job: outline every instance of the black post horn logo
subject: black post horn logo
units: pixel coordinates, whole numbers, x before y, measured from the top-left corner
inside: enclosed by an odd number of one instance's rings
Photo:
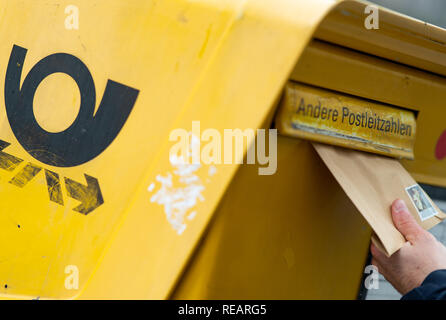
[[[108,79],[105,91],[96,114],[94,114],[96,99],[95,85],[90,72],[85,64],[75,56],[64,53],[58,53],[47,56],[38,62],[31,70],[26,77],[20,89],[20,83],[24,61],[28,50],[14,44],[7,69],[5,84],[5,98],[6,110],[12,131],[19,142],[28,153],[36,159],[46,164],[61,167],[70,167],[82,164],[96,157],[107,148],[116,137],[126,121],[136,101],[139,92],[140,91]],[[79,113],[71,126],[62,132],[54,133],[48,132],[39,126],[34,116],[33,107],[34,96],[39,85],[45,78],[54,73],[64,73],[73,78],[79,88],[81,100]]]

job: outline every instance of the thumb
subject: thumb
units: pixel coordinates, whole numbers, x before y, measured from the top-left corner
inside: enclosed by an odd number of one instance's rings
[[[419,225],[411,214],[404,201],[400,199],[393,201],[392,208],[392,216],[395,226],[401,233],[406,239],[408,241],[412,242],[425,232],[423,228]]]

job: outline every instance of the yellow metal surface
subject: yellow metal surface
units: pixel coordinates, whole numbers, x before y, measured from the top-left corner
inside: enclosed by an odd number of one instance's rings
[[[379,7],[379,29],[366,29],[364,23],[366,15],[364,2],[348,0],[341,3],[330,11],[322,22],[314,35],[314,38],[337,44],[342,46],[387,59],[442,75],[446,75],[446,34],[444,29],[416,19],[405,16],[383,7]],[[376,4],[366,3],[371,6]]]
[[[277,99],[293,68],[318,27],[332,8],[365,8],[364,2],[321,0],[162,0],[55,0],[43,1],[3,1],[0,7],[0,102],[0,189],[2,200],[0,211],[0,297],[7,298],[120,298],[216,297],[218,288],[226,289],[225,297],[355,297],[370,233],[334,181],[321,187],[329,175],[305,143],[282,138],[281,173],[258,182],[251,168],[242,167],[234,183],[230,184],[240,164],[219,165],[215,174],[209,178],[209,167],[204,165],[196,175],[202,183],[202,197],[192,209],[197,214],[180,235],[170,224],[165,206],[151,202],[153,184],[157,189],[162,178],[174,174],[175,168],[169,160],[169,133],[178,128],[190,130],[192,121],[199,120],[203,129],[258,128],[268,125]],[[416,158],[422,152],[428,137],[428,120],[433,118],[437,135],[441,116],[434,109],[444,97],[440,78],[418,71],[410,71],[419,74],[425,85],[418,87],[415,101],[391,94],[391,90],[409,95],[411,82],[397,81],[374,100],[399,105],[384,99],[397,100],[404,106],[420,108],[417,130]],[[439,43],[422,41],[410,52],[417,53],[415,58],[406,60],[420,68],[444,67]],[[245,240],[248,251],[235,251],[236,260],[229,260],[226,288],[218,279],[222,271],[211,258],[229,259],[231,249],[239,246]],[[431,176],[444,168],[441,162],[433,162],[430,154],[419,163],[419,173]],[[79,29],[66,28],[66,8],[76,5],[79,16]],[[389,12],[388,19],[398,21],[410,30],[420,28],[420,23]],[[267,182],[276,184],[269,207],[257,208],[259,191],[266,202],[268,193]],[[267,292],[241,278],[251,271],[253,280],[270,277],[276,281],[264,280]],[[226,191],[239,202],[226,197],[209,232],[204,232]],[[255,218],[256,209],[263,213],[257,224],[236,213],[236,205],[247,210],[246,216]],[[68,287],[66,281],[72,270],[78,270],[79,286]],[[404,59],[405,49],[392,48],[392,59]],[[377,33],[374,42],[383,44],[389,35]],[[284,289],[288,279],[309,292],[295,288]],[[293,275],[297,261],[309,263],[298,267],[303,276]],[[402,41],[409,42],[420,36],[409,32]],[[346,263],[344,268],[326,263],[334,260]],[[200,240],[204,238],[196,257],[190,260]],[[254,245],[257,239],[269,251],[262,257],[263,247]],[[287,211],[294,196],[297,209]],[[235,155],[236,160],[243,158],[246,148]],[[349,26],[363,21],[346,20]],[[321,194],[335,197],[321,201]],[[296,157],[302,157],[300,166],[296,166]],[[245,195],[235,195],[230,186]],[[216,284],[210,291],[205,283]],[[253,272],[262,262],[265,267]],[[183,187],[175,181],[175,189]],[[326,70],[336,71],[337,65]]]
[[[273,110],[271,108],[299,55],[332,1],[316,1],[309,7],[305,1],[235,1],[137,0],[123,1],[61,0],[41,1],[3,1],[0,8],[0,58],[1,88],[5,87],[5,77],[9,61],[15,48],[10,70],[9,105],[20,103],[28,107],[26,122],[10,108],[17,127],[14,133],[4,105],[0,108],[0,139],[5,142],[3,150],[6,170],[0,170],[2,201],[0,220],[0,295],[7,298],[166,298],[174,286],[238,166],[234,164],[220,167],[202,193],[203,199],[193,209],[198,213],[181,236],[169,225],[164,206],[152,202],[148,188],[158,177],[174,170],[169,160],[169,133],[176,128],[189,129],[193,120],[200,120],[202,128],[259,128]],[[105,149],[94,157],[80,158],[92,148],[71,149],[84,132],[77,126],[79,136],[57,143],[60,152],[32,143],[42,135],[51,139],[70,122],[69,115],[74,115],[79,107],[79,89],[74,81],[76,75],[84,77],[80,87],[89,84],[90,89],[80,98],[97,113],[107,85],[123,90],[119,84],[126,86],[125,95],[137,96],[126,122],[120,110],[107,121],[124,121],[121,130]],[[70,5],[78,6],[79,29],[67,29],[65,8]],[[66,287],[66,280],[74,266],[79,272],[79,287]],[[61,118],[51,116],[52,110],[65,109]],[[204,168],[197,176],[206,182],[208,168]],[[80,203],[93,210],[86,215],[81,213]],[[20,88],[27,99],[16,100]],[[96,99],[92,98],[91,82],[95,85]],[[29,105],[34,104],[35,116],[29,113]],[[23,129],[36,129],[23,137]],[[81,116],[92,117],[92,109]],[[0,90],[1,102],[7,96]],[[96,142],[97,136],[83,142]],[[36,85],[35,100],[31,97]]]
[[[413,159],[413,150],[416,134],[416,122],[414,112],[394,108],[371,101],[366,101],[350,96],[297,83],[289,82],[285,88],[285,94],[275,122],[279,132],[291,136],[375,153],[400,158]]]
[[[356,299],[367,255],[371,232],[370,228],[318,156],[310,143],[303,140],[278,136],[278,172],[271,176],[258,176],[256,166],[241,166],[222,200],[208,229],[171,298],[180,299]]]

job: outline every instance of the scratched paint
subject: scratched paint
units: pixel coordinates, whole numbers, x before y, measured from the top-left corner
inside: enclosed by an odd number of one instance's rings
[[[28,163],[24,168],[11,179],[10,183],[22,188],[40,172],[42,168],[32,164],[33,163]]]
[[[85,174],[87,184],[86,186],[67,177],[65,179],[66,190],[68,196],[81,202],[81,204],[72,209],[86,215],[102,205],[104,202],[98,179]],[[20,169],[19,166],[24,160],[7,153],[3,150],[11,145],[9,143],[0,139],[0,168],[10,172],[18,169],[16,173],[9,183],[23,189],[41,172],[43,168],[30,162]],[[63,196],[59,174],[48,169],[44,169],[47,184],[49,199],[63,206],[64,204]]]
[[[156,180],[160,186],[158,190],[153,194],[150,200],[153,203],[163,206],[167,221],[178,235],[183,234],[187,227],[186,221],[193,221],[198,213],[194,209],[197,204],[205,200],[203,193],[205,186],[198,174],[203,168],[202,164],[193,164],[191,160],[192,155],[192,151],[199,143],[199,138],[190,132],[190,143],[188,153],[186,156],[171,155],[169,159],[172,170],[163,175],[159,174],[156,176]],[[211,165],[207,172],[209,176],[214,175],[217,171],[216,167]],[[157,183],[151,183],[147,189],[150,192],[154,192]],[[210,178],[205,181],[210,182]]]
[[[58,174],[49,170],[45,170],[45,175],[47,183],[48,189],[48,193],[51,201],[55,202],[61,205],[64,205],[63,197],[62,192],[59,176]]]

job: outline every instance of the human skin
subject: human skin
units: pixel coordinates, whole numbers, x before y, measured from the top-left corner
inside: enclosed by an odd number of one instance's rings
[[[394,201],[391,207],[393,221],[395,226],[405,238],[407,242],[402,248],[390,257],[388,257],[379,249],[375,245],[371,244],[371,252],[373,257],[372,264],[376,266],[381,274],[403,295],[420,286],[426,277],[432,272],[437,270],[446,269],[446,248],[431,234],[423,229],[416,221],[410,213],[404,201],[399,199]]]

